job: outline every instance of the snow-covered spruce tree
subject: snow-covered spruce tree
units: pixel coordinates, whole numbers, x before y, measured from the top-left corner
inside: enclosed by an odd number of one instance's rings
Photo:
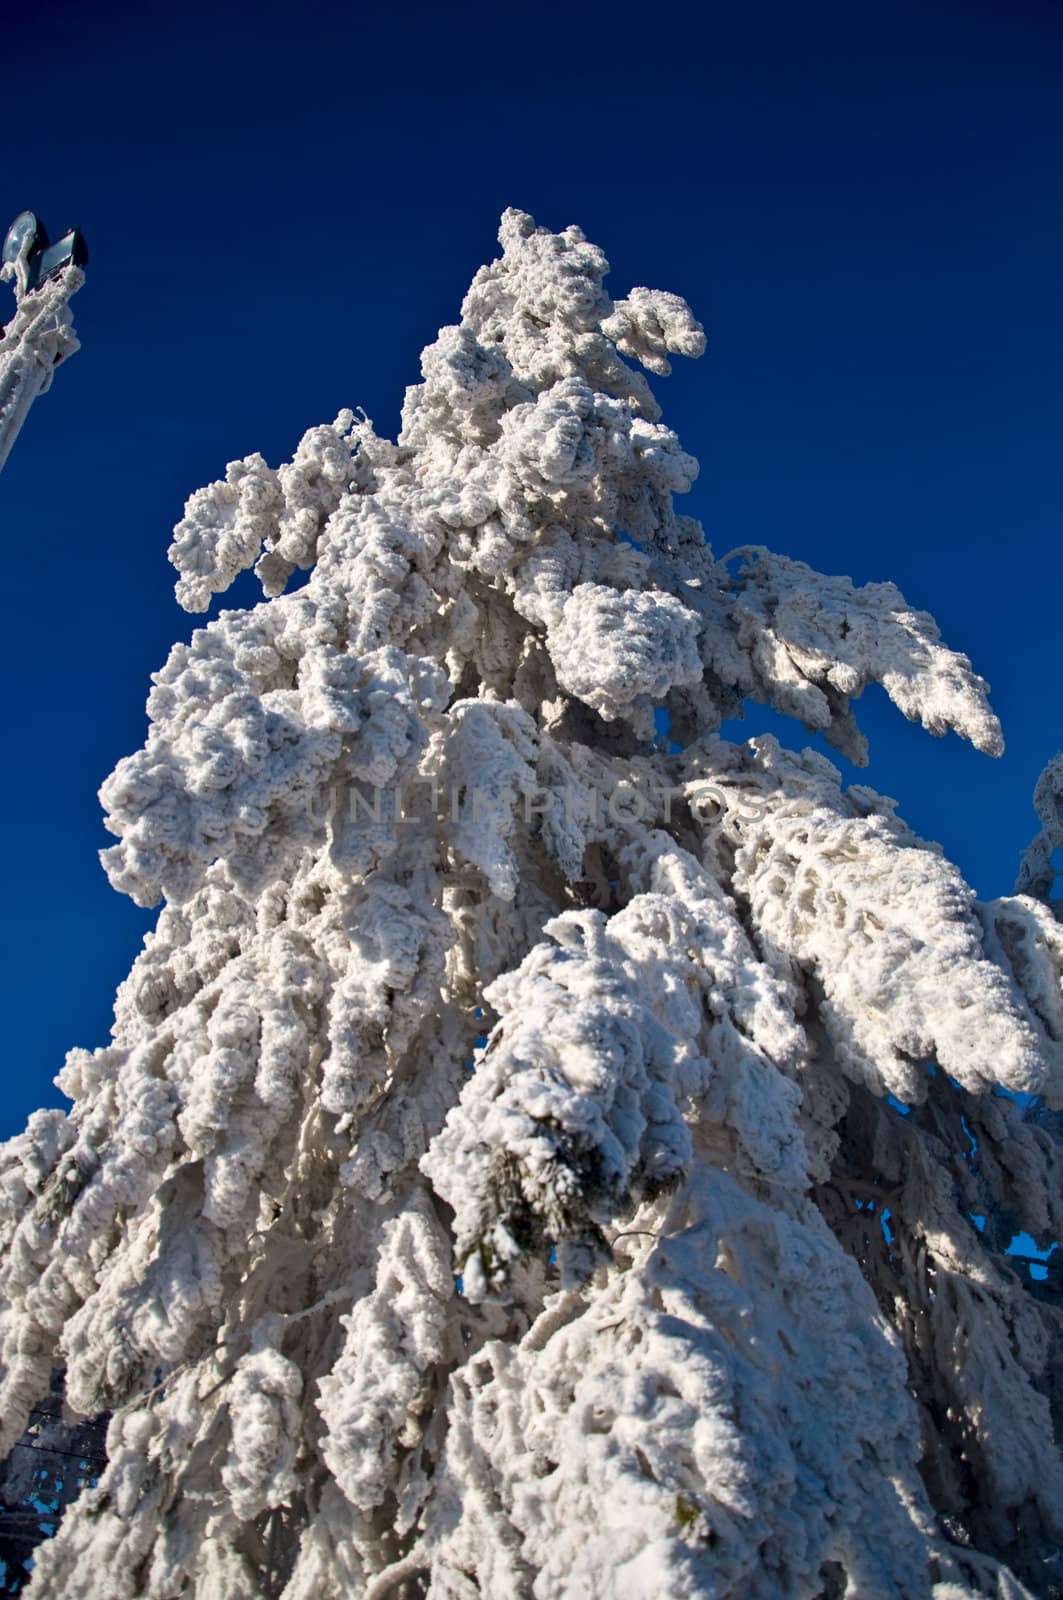
[[[1063,1464],[1052,1434],[1063,1400],[1059,1300],[1029,1284],[971,1217],[1000,1216],[1044,1242],[1062,1231],[1061,1146],[1021,1108],[1063,1097],[1062,929],[1035,896],[979,904],[954,867],[895,816],[893,803],[765,737],[734,746],[713,731],[749,698],[775,707],[864,760],[850,701],[878,681],[907,716],[1000,750],[983,683],[889,583],[859,587],[754,547],[715,561],[697,524],[672,508],[696,474],[631,360],[664,375],[670,353],[700,355],[704,335],[680,298],[642,289],[611,303],[603,255],[574,227],[555,235],[507,212],[500,259],[477,273],[456,325],[427,348],[394,445],[349,412],[309,433],[279,471],[254,454],[190,499],[172,550],[183,605],[198,611],[253,562],[267,600],[209,623],[155,675],[148,742],[105,783],[111,882],[162,914],[118,996],[112,1045],[71,1054],[59,1080],[74,1109],[42,1112],[3,1151],[0,1325],[5,1439],[15,1439],[58,1364],[78,1412],[111,1411],[107,1471],[42,1549],[30,1595],[75,1600],[401,1597],[602,1600],[1051,1594],[1063,1531]]]

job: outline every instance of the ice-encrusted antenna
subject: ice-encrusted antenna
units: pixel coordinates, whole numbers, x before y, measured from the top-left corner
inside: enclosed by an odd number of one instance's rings
[[[0,466],[1,470],[34,400],[49,388],[56,367],[79,348],[69,307],[69,299],[83,283],[88,251],[80,229],[72,228],[55,244],[50,243],[45,229],[33,212],[24,211],[9,225],[0,254],[0,278],[14,281],[17,308],[13,320],[0,331]]]

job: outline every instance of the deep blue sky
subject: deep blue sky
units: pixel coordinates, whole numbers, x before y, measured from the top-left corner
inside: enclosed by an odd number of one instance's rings
[[[79,221],[93,251],[87,285],[74,303],[83,348],[35,408],[0,482],[7,593],[2,640],[6,706],[4,994],[8,1060],[0,1133],[16,1131],[34,1105],[60,1102],[50,1082],[68,1046],[106,1043],[112,995],[151,920],[109,889],[95,854],[105,843],[95,789],[117,759],[143,742],[148,674],[196,623],[176,608],[165,550],[186,495],[254,448],[277,465],[308,426],[359,404],[390,434],[420,349],[456,311],[472,270],[492,255],[499,211],[514,203],[555,229],[575,220],[610,256],[614,294],[640,283],[684,293],[710,331],[710,355],[657,385],[668,419],[703,466],[690,504],[719,550],[758,541],[859,581],[893,578],[990,680],[1009,746],[999,763],[913,728],[874,691],[862,707],[873,745],[869,781],[898,798],[911,824],[943,843],[983,896],[1007,892],[1034,822],[1028,795],[1042,763],[1063,741],[1057,690],[1063,253],[1063,21],[1056,6],[1006,0],[614,7],[560,5],[432,7],[57,4],[38,0],[5,16],[3,218],[32,206],[54,232]]]

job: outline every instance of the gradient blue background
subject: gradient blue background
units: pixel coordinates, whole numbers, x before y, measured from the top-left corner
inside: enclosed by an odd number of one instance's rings
[[[757,541],[861,582],[890,577],[990,679],[1009,748],[999,763],[907,724],[877,690],[860,707],[873,745],[868,781],[898,798],[911,824],[943,843],[983,896],[1009,891],[1034,819],[1028,799],[1037,771],[1063,741],[1057,692],[1063,247],[1059,178],[1063,141],[1063,21],[1055,5],[1027,3],[764,4],[585,8],[549,4],[380,9],[351,6],[76,6],[41,1],[4,21],[2,225],[28,205],[56,232],[79,221],[93,252],[86,286],[74,303],[83,348],[35,408],[0,482],[6,589],[2,635],[5,714],[3,990],[7,1056],[0,1133],[16,1131],[34,1105],[61,1102],[50,1081],[69,1045],[106,1042],[112,995],[152,920],[110,890],[95,857],[104,835],[95,789],[117,759],[143,742],[148,674],[197,623],[176,608],[165,547],[186,495],[252,449],[278,464],[308,426],[359,404],[390,434],[420,349],[456,312],[472,270],[494,254],[498,213],[513,203],[554,229],[576,220],[610,255],[614,294],[641,283],[685,294],[710,331],[710,354],[657,385],[668,419],[703,466],[688,508],[701,516],[718,551]],[[743,732],[778,724],[754,711]]]

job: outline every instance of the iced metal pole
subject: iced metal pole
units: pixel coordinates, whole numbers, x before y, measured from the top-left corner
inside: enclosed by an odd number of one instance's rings
[[[68,301],[85,280],[81,267],[88,258],[81,235],[75,230],[50,247],[45,232],[32,213],[24,212],[12,224],[3,243],[0,277],[15,281],[16,309],[14,318],[0,333],[0,471],[35,399],[50,387],[56,366],[79,349]]]

